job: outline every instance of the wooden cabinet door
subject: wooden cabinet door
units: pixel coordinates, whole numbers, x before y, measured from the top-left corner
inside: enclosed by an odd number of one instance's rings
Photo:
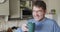
[[[10,0],[10,15],[11,17],[9,18],[19,18],[20,16],[20,0]]]

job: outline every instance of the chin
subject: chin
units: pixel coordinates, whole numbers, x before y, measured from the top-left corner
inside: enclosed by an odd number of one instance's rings
[[[41,19],[35,18],[33,18],[37,21],[39,21]]]
[[[38,21],[42,20],[42,17],[34,17],[35,20]]]

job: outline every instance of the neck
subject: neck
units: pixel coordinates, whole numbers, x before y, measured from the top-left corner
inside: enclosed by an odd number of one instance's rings
[[[43,20],[45,17],[42,18],[42,19],[38,20],[38,22],[43,21]]]
[[[43,18],[38,21],[42,21],[45,17],[43,17]]]

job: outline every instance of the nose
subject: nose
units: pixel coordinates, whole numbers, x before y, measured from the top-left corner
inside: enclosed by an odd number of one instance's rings
[[[38,16],[39,16],[37,12],[35,15]]]

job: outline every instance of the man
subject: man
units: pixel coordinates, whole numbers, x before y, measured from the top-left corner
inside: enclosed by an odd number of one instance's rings
[[[53,20],[45,17],[46,11],[46,5],[44,1],[37,1],[33,3],[33,9],[32,16],[33,14],[33,19],[28,20],[28,22],[34,22],[35,24],[35,32],[60,32],[59,30],[60,30],[59,26],[57,25],[56,21]],[[22,31],[25,32],[23,31],[28,31],[28,28],[25,27],[28,25],[25,24],[23,25],[22,26]]]

